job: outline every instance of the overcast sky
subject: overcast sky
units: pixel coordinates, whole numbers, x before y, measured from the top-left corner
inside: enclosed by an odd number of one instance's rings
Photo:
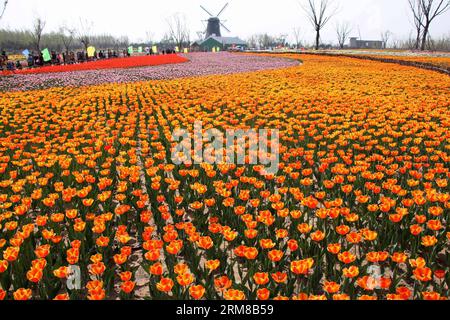
[[[185,14],[193,39],[197,32],[205,28],[202,22],[209,16],[198,6],[203,5],[214,14],[217,14],[226,2],[231,3],[221,16],[232,33],[222,32],[226,36],[238,36],[246,40],[251,34],[267,32],[273,35],[287,34],[292,35],[293,27],[301,27],[303,34],[303,40],[313,41],[313,30],[299,4],[299,0],[153,0],[10,0],[4,17],[0,23],[1,28],[7,27],[20,29],[30,28],[34,17],[39,15],[47,21],[46,31],[56,30],[64,23],[71,25],[78,25],[81,16],[94,22],[94,33],[106,33],[118,36],[127,35],[133,41],[145,41],[147,31],[151,31],[155,39],[160,39],[167,29],[166,18],[176,13]],[[380,38],[381,31],[390,30],[397,39],[407,38],[413,29],[406,0],[333,0],[340,8],[339,12],[324,29],[322,39],[335,42],[335,24],[339,21],[348,21],[353,27],[353,35],[362,37],[367,40]],[[450,11],[435,20],[431,29],[431,36],[436,37],[450,34]]]

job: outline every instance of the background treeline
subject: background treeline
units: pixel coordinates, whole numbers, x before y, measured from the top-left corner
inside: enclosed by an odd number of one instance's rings
[[[276,35],[272,35],[265,33],[255,34],[246,39],[249,47],[250,48],[258,48],[263,49],[280,47],[301,48],[314,48],[314,43],[304,40],[302,36],[300,36],[296,28],[290,38],[292,40],[288,40],[289,36],[286,34]],[[387,40],[385,49],[406,50],[417,50],[417,41],[412,35],[406,39],[398,39],[392,33]],[[428,37],[425,46],[425,50],[436,51],[450,51],[450,33],[439,37]],[[341,48],[343,49],[348,47],[348,37],[346,37],[345,42],[341,47],[335,42],[321,42],[319,48],[324,49]]]
[[[0,29],[0,49],[10,52],[21,52],[26,49],[31,50],[37,50],[34,37],[31,31],[23,30],[12,30]],[[59,32],[55,32],[43,33],[40,42],[40,49],[47,48],[58,51],[63,51],[67,49],[76,51],[84,49],[83,43],[75,36],[67,35],[63,31]],[[90,44],[98,48],[109,49],[113,49],[126,48],[130,43],[128,37],[114,37],[113,35],[96,35],[90,36]]]

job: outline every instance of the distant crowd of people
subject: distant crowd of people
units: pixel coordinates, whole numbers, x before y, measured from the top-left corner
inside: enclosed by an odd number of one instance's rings
[[[121,52],[110,49],[105,50],[95,51],[91,57],[84,50],[75,52],[74,51],[64,52],[50,51],[50,61],[45,61],[44,57],[42,52],[37,52],[31,51],[26,58],[26,60],[21,60],[13,61],[8,59],[8,54],[3,50],[0,57],[0,72],[5,70],[10,71],[19,70],[27,68],[34,68],[49,65],[67,65],[114,58],[125,57],[130,57],[131,53],[126,49]],[[172,49],[163,49],[160,54],[173,54],[177,52]],[[151,55],[157,54],[157,52],[153,52],[152,48],[146,47],[144,54]]]

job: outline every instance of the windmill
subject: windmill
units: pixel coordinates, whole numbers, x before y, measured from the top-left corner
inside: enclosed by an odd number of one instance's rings
[[[208,22],[205,34],[205,38],[207,38],[213,35],[218,36],[216,37],[221,37],[221,27],[223,27],[226,31],[230,32],[230,31],[221,21],[219,17],[229,5],[227,2],[220,12],[216,15],[211,14],[205,7],[201,6],[200,7],[210,16],[208,20],[206,21]]]

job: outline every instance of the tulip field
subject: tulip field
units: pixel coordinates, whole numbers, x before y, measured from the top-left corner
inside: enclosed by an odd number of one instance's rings
[[[3,75],[24,74],[38,74],[55,73],[79,71],[90,70],[115,69],[128,68],[159,65],[180,63],[187,62],[187,59],[175,54],[169,54],[171,55],[151,56],[143,56],[129,57],[126,59],[111,59],[101,60],[84,63],[55,66],[55,65],[36,68],[22,70],[8,71],[2,71]]]
[[[130,68],[89,70],[0,76],[0,300],[144,300],[273,300],[444,300],[450,297],[450,225],[450,76],[413,67],[341,57],[300,54],[269,54],[193,53],[165,65]],[[276,174],[262,175],[261,165],[217,164],[174,164],[170,156],[175,144],[171,133],[178,128],[192,129],[196,120],[201,120],[204,128],[230,129],[267,128],[280,130],[279,169]]]

